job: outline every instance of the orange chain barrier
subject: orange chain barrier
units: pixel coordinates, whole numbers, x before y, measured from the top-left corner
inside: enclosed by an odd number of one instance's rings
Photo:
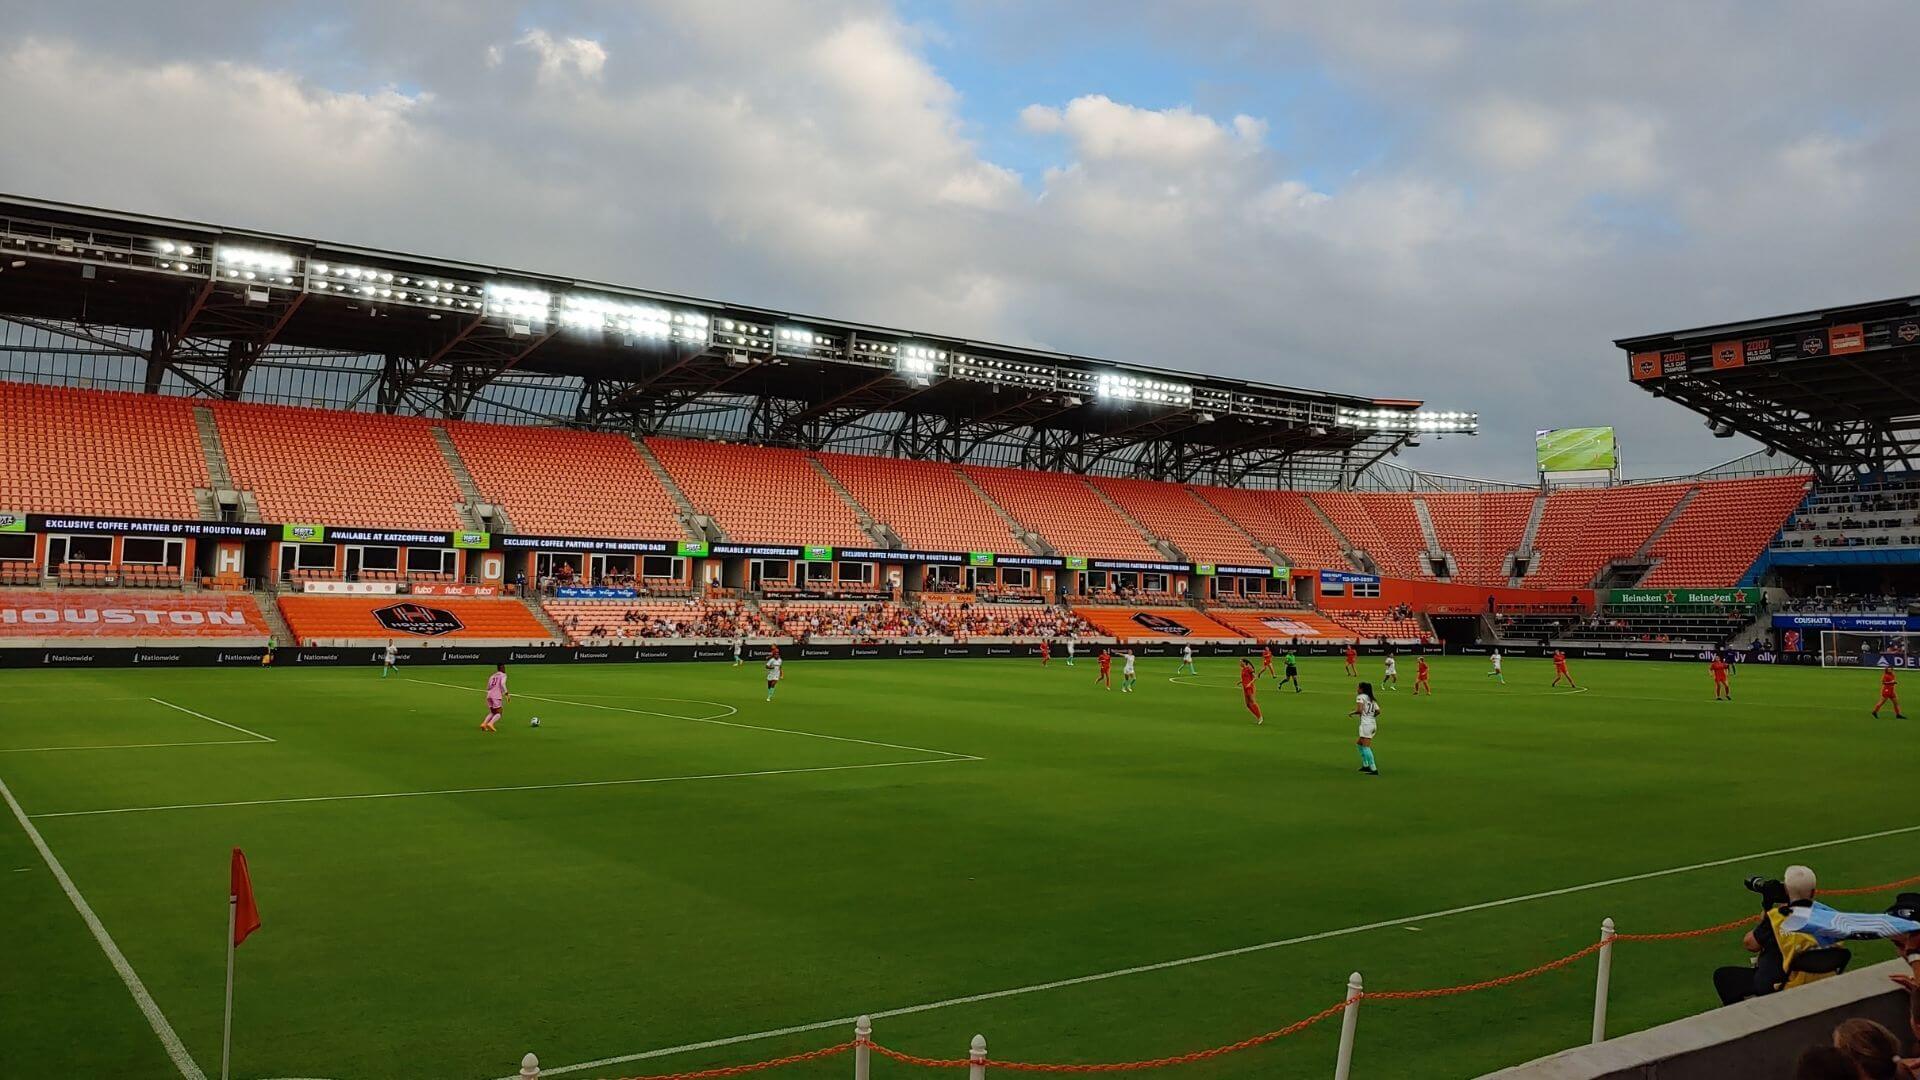
[[[715,1080],[831,1057],[851,1051],[856,1045],[855,1040],[810,1051],[754,1063],[695,1071],[638,1077],[627,1077],[620,1080]]]
[[[1620,942],[1657,942],[1690,939],[1724,933],[1750,924],[1756,917],[1748,916],[1717,925],[1691,930],[1656,933],[1620,933],[1574,952],[1523,971],[1476,982],[1429,989],[1394,991],[1363,991],[1355,998],[1341,1001],[1290,1025],[1237,1042],[1168,1057],[1116,1063],[1059,1064],[985,1060],[989,1068],[1014,1071],[1064,1073],[1102,1073],[1139,1071],[1198,1062],[1257,1047],[1303,1031],[1365,1000],[1391,1001],[1441,998],[1507,986],[1559,970],[1597,953],[1608,944]],[[813,1051],[751,1064],[692,1072],[625,1078],[621,1080],[713,1080],[833,1056],[852,1050],[861,1043],[857,1040]],[[917,1057],[867,1040],[866,1045],[876,1054],[907,1065],[940,1069],[969,1067],[975,1063],[969,1058],[945,1059]],[[1920,875],[1873,886],[1823,890],[1829,896],[1859,895],[1889,891],[1920,883]]]

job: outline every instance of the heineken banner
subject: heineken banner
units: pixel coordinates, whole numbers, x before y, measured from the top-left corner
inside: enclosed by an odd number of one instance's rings
[[[1617,589],[1607,591],[1604,603],[1608,606],[1635,607],[1700,605],[1749,607],[1757,605],[1760,598],[1760,591],[1739,588],[1703,589],[1691,588]]]

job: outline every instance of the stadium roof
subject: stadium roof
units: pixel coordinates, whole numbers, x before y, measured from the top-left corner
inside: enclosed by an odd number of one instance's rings
[[[1616,345],[1628,353],[1628,377],[1655,396],[1671,399],[1701,414],[1717,435],[1741,434],[1807,462],[1828,480],[1891,468],[1915,468],[1920,455],[1920,385],[1911,376],[1920,361],[1920,297],[1904,297],[1616,340]]]
[[[566,410],[524,410],[532,420],[656,433],[680,427],[689,415],[731,410],[744,418],[728,435],[749,441],[823,448],[852,431],[886,434],[886,453],[961,460],[987,442],[1016,446],[1020,465],[1076,471],[1125,471],[1166,478],[1244,481],[1256,473],[1311,484],[1301,470],[1331,470],[1341,482],[1423,434],[1476,433],[1476,415],[1422,412],[1419,401],[1366,397],[1216,377],[815,316],[587,280],[230,227],[0,195],[0,319],[144,359],[148,391],[175,385],[190,393],[239,399],[254,369],[305,351],[378,359],[377,374],[345,405],[459,418],[505,376],[564,379],[578,394]]]

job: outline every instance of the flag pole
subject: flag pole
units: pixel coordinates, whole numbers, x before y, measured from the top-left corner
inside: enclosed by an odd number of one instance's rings
[[[223,1025],[223,1038],[220,1075],[222,1080],[228,1080],[229,1074],[235,959],[236,950],[234,941],[237,912],[237,894],[230,893],[229,908],[229,919],[227,935],[225,999]]]

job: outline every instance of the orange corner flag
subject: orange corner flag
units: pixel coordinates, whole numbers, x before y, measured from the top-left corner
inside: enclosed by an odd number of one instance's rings
[[[230,896],[234,901],[233,945],[237,947],[252,933],[262,925],[252,888],[246,860],[242,849],[234,848],[232,852],[230,879]]]

